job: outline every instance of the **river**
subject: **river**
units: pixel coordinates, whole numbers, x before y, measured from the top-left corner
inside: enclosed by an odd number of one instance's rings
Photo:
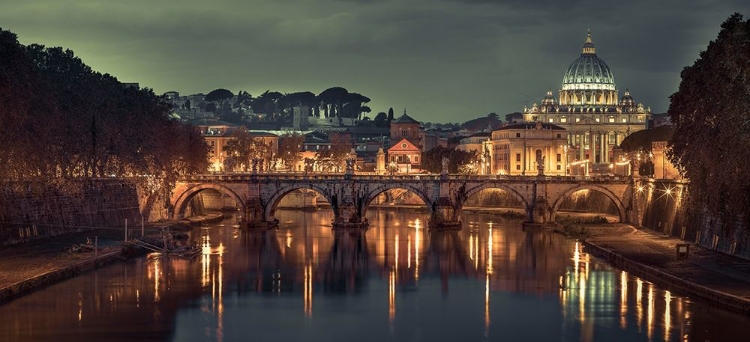
[[[280,227],[273,231],[241,230],[234,218],[212,225],[194,228],[190,237],[202,247],[203,253],[194,259],[165,258],[153,254],[126,262],[117,263],[49,287],[0,306],[0,341],[453,341],[732,341],[744,338],[750,319],[670,292],[590,257],[580,243],[554,233],[522,229],[520,221],[466,212],[462,218],[465,227],[459,232],[432,232],[425,227],[427,215],[399,209],[373,209],[368,212],[369,230],[332,231],[330,210],[310,211],[279,210]]]

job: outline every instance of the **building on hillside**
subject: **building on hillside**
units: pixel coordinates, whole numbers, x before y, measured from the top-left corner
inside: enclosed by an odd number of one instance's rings
[[[668,141],[654,141],[652,144],[651,154],[649,156],[653,165],[653,178],[658,179],[682,179],[682,176],[677,168],[669,159],[667,155],[668,145]]]
[[[508,125],[493,131],[491,135],[491,166],[492,174],[509,175],[524,175],[529,176],[538,174],[540,161],[543,166],[545,175],[567,175],[566,166],[570,161],[567,155],[566,137],[567,133],[563,127],[548,123],[537,122]]]
[[[539,104],[534,103],[531,108],[524,108],[523,117],[526,122],[540,122],[557,125],[567,130],[567,140],[565,144],[576,151],[575,160],[581,161],[586,160],[596,164],[608,164],[612,162],[612,147],[619,145],[625,137],[634,132],[645,129],[651,113],[650,109],[635,101],[628,89],[620,99],[611,70],[604,61],[597,56],[590,31],[586,37],[580,57],[571,64],[564,75],[557,101],[550,90]]]
[[[413,173],[421,171],[421,148],[413,143],[407,138],[403,138],[387,150],[388,161],[387,170],[399,173]]]
[[[390,123],[390,141],[396,143],[403,139],[409,140],[413,145],[421,147],[420,140],[420,123],[406,114],[406,110],[404,110],[404,114]]]
[[[429,129],[420,131],[420,141],[422,145],[422,151],[425,152],[430,150],[439,146],[447,149],[448,143],[448,132],[444,132],[440,129]]]
[[[309,121],[308,119],[310,115],[310,108],[307,106],[300,105],[302,106],[297,106],[293,107],[293,130],[307,130],[309,126]]]
[[[199,130],[209,148],[208,154],[209,160],[208,171],[219,172],[224,170],[224,162],[226,155],[224,151],[224,148],[231,139],[233,139],[232,135],[237,128],[235,125],[221,122],[214,122],[214,124],[205,123],[200,125],[195,125]]]
[[[409,173],[421,171],[421,156],[422,148],[420,142],[420,123],[406,114],[406,110],[404,110],[404,114],[390,123],[390,141],[392,144],[388,150],[387,160],[389,169],[393,170],[397,168],[399,173]]]
[[[209,148],[209,167],[208,171],[215,172],[225,171],[225,167],[226,153],[224,148],[230,140],[234,139],[235,132],[239,129],[244,129],[233,124],[216,120],[210,120],[202,119],[193,121],[193,125],[199,130]],[[269,148],[270,153],[264,157],[262,162],[258,165],[259,171],[270,169],[273,161],[278,154],[279,135],[269,132],[245,130],[252,139],[265,143]],[[248,168],[252,167],[248,164]]]
[[[491,132],[479,132],[471,135],[460,140],[460,144],[455,148],[459,150],[468,152],[475,151],[477,156],[476,162],[474,166],[477,174],[492,174],[491,164],[492,166],[492,149]]]

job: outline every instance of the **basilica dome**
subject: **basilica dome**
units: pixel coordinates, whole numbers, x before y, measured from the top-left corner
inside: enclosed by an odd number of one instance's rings
[[[581,56],[572,63],[567,70],[563,78],[562,90],[616,90],[616,88],[613,75],[606,63],[596,55],[596,51],[589,31],[582,50]]]

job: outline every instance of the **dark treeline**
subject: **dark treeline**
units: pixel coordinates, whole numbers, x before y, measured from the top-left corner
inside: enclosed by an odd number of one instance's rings
[[[255,113],[261,113],[266,114],[268,118],[277,121],[291,121],[293,116],[293,108],[297,106],[308,106],[311,116],[327,118],[351,118],[361,120],[371,120],[364,115],[372,111],[366,104],[372,100],[361,94],[349,91],[342,87],[331,87],[317,95],[309,91],[286,93],[268,90],[259,95],[254,96],[245,91],[239,91],[236,95],[226,89],[215,89],[207,94],[203,102],[194,104],[186,103],[181,106],[189,110],[192,106],[217,114],[225,121],[239,123],[244,110],[251,109]]]
[[[150,90],[126,86],[111,75],[95,72],[71,51],[58,47],[50,48],[35,44],[26,46],[19,43],[14,33],[0,29],[0,125],[3,129],[0,140],[0,180],[33,180],[50,181],[70,178],[150,176],[170,182],[181,174],[206,170],[207,164],[207,149],[199,131],[169,118],[171,105]]]
[[[671,96],[668,113],[674,126],[674,133],[669,142],[668,156],[673,163],[680,166],[681,170],[690,181],[690,196],[697,203],[705,203],[707,210],[720,218],[724,232],[732,231],[736,221],[747,228],[750,224],[750,159],[746,156],[750,148],[750,111],[747,106],[750,95],[750,21],[736,12],[724,22],[716,39],[710,42],[706,50],[701,52],[694,64],[684,68],[681,74],[682,79],[678,91]]]

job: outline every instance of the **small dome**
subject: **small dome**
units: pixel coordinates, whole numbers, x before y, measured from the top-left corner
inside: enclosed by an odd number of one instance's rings
[[[616,90],[614,78],[612,73],[604,61],[597,57],[595,48],[589,31],[582,50],[581,56],[571,64],[564,75],[562,89],[565,90]]]
[[[554,105],[555,103],[556,102],[551,90],[548,90],[547,94],[546,95],[542,100],[541,103],[543,106]]]
[[[626,89],[625,92],[624,96],[621,97],[620,102],[620,106],[627,107],[631,107],[635,106],[635,102],[633,98],[630,94],[628,89]]]

